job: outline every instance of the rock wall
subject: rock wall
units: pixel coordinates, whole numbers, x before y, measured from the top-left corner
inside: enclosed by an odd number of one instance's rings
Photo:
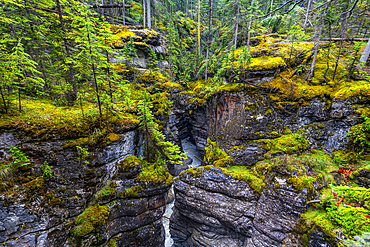
[[[261,195],[255,192],[248,183],[236,179],[228,175],[218,168],[213,167],[198,169],[197,174],[185,173],[179,176],[174,185],[176,199],[174,212],[171,217],[170,228],[175,247],[198,246],[246,246],[250,247],[275,246],[300,246],[302,236],[298,226],[300,215],[306,210],[306,201],[310,193],[304,188],[299,191],[285,181],[293,174],[287,170],[276,165],[265,179],[266,185]]]
[[[23,133],[3,132],[0,136],[0,151],[2,160],[8,159],[10,145],[17,146],[30,157],[32,165],[26,169],[28,173],[21,172],[20,178],[12,177],[11,188],[0,192],[0,243],[4,246],[80,246],[103,245],[114,242],[119,246],[163,246],[165,237],[162,221],[162,216],[165,210],[166,195],[171,186],[163,182],[157,183],[138,181],[138,176],[141,172],[141,163],[123,169],[124,159],[130,155],[141,155],[143,139],[138,129],[120,133],[120,140],[99,148],[90,148],[88,158],[82,159],[75,149],[62,148],[66,141],[57,139],[48,141],[33,140]],[[46,160],[53,168],[53,178],[43,177],[40,167]],[[83,220],[78,224],[78,218]]]
[[[320,98],[315,98],[306,102],[272,102],[268,93],[261,93],[254,91],[247,91],[243,92],[223,92],[217,93],[207,100],[206,106],[200,107],[195,104],[186,104],[186,101],[178,97],[174,99],[176,112],[173,113],[169,128],[179,140],[185,131],[189,131],[196,145],[200,150],[204,150],[208,138],[215,140],[223,150],[233,157],[236,165],[254,165],[266,152],[256,140],[267,139],[274,139],[286,133],[286,128],[290,129],[293,133],[300,129],[305,129],[306,137],[309,142],[309,148],[322,149],[330,153],[335,149],[345,149],[347,142],[347,134],[351,126],[357,123],[356,109],[363,106],[356,100],[344,100]],[[244,146],[241,148],[237,148],[230,152],[236,146]]]

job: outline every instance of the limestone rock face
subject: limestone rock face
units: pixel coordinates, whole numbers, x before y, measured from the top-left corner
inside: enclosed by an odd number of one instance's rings
[[[306,209],[306,199],[309,195],[306,189],[298,191],[286,183],[286,177],[289,171],[276,169],[265,181],[266,185],[261,195],[255,193],[246,182],[237,180],[226,174],[218,168],[212,167],[208,169],[202,167],[197,175],[183,173],[175,182],[174,187],[176,200],[174,212],[171,217],[170,226],[171,233],[175,246],[246,246],[255,247],[270,246],[300,246],[289,244],[301,242],[301,236],[296,230],[300,216]]]
[[[130,155],[142,155],[142,136],[138,130],[133,130],[126,132],[120,132],[121,140],[96,148],[90,148],[88,158],[82,159],[73,148],[63,148],[66,140],[42,141],[33,141],[22,133],[4,132],[0,133],[0,150],[2,159],[6,159],[10,154],[10,145],[15,145],[25,152],[30,158],[33,165],[31,169],[36,178],[26,183],[18,183],[10,190],[0,192],[0,243],[8,247],[35,246],[98,246],[114,242],[119,246],[163,246],[165,238],[162,218],[166,205],[166,197],[170,186],[165,183],[139,182],[138,177],[141,172],[141,164],[124,170],[120,169],[121,161]],[[47,161],[53,168],[53,177],[49,179],[42,176],[40,165]],[[97,216],[99,212],[92,214],[85,213],[92,207],[108,210],[109,214],[103,215],[99,220]],[[87,215],[81,226],[77,226],[76,219],[83,214]],[[92,222],[93,229],[88,229],[88,222]],[[134,189],[134,192],[128,193],[127,189]],[[77,227],[81,227],[81,231],[77,231]]]
[[[331,153],[334,149],[342,150],[346,148],[347,142],[347,135],[350,128],[357,123],[356,109],[362,106],[355,100],[342,100],[334,99],[330,101],[326,99],[315,98],[302,105],[297,102],[273,102],[269,99],[269,95],[256,92],[224,92],[217,93],[208,99],[205,106],[200,107],[195,103],[187,104],[182,96],[173,96],[174,104],[174,109],[170,114],[170,119],[167,125],[168,133],[173,133],[173,139],[178,140],[190,136],[200,151],[204,149],[208,139],[216,140],[219,146],[233,158],[235,165],[254,165],[266,152],[257,141],[263,139],[275,139],[284,134],[287,128],[294,133],[300,129],[304,129],[308,143],[308,148],[323,149],[323,151]]]
[[[361,186],[366,188],[369,189],[370,187],[370,169],[365,167],[356,172],[355,173],[354,181]]]

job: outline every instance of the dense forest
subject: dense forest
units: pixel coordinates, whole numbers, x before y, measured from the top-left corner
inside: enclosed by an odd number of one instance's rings
[[[18,223],[18,238],[0,222],[0,244],[9,246],[163,246],[161,241],[141,245],[137,237],[126,241],[123,233],[140,231],[147,223],[110,235],[108,224],[113,216],[113,198],[138,198],[156,184],[172,185],[176,176],[192,185],[186,178],[205,179],[202,189],[209,182],[204,174],[214,171],[246,184],[258,199],[284,189],[304,198],[304,211],[295,210],[294,227],[264,230],[253,220],[253,234],[240,233],[243,223],[234,229],[241,243],[217,242],[217,246],[331,246],[368,246],[370,227],[370,7],[369,0],[112,0],[93,1],[72,0],[1,0],[0,8],[0,134],[0,221],[7,222],[1,211],[10,205],[38,205],[72,212],[70,216],[54,225],[46,227],[46,231],[62,225],[63,238],[49,233],[46,244],[19,242],[36,229],[23,234],[29,222]],[[180,182],[175,182],[176,209],[180,214],[172,214],[170,226],[175,246],[215,246],[216,242],[197,243],[190,233],[178,233],[181,220],[187,215],[187,230],[195,221],[179,205],[184,202]],[[121,157],[116,170],[109,165],[113,159],[99,160],[110,147],[127,140],[125,134],[138,131],[138,148]],[[201,166],[174,172],[174,168],[193,157],[185,153],[181,143],[184,138],[189,138],[204,155]],[[61,181],[78,170],[85,172],[83,184]],[[79,188],[92,193],[89,197],[68,196],[63,192]],[[289,231],[299,235],[299,244],[284,242]],[[67,206],[72,197],[77,197],[79,206],[75,212]],[[263,232],[268,240],[255,240],[256,232]],[[317,236],[328,245],[314,245]],[[64,164],[59,157],[73,156]],[[234,223],[226,223],[215,217],[232,230]],[[189,239],[182,240],[181,234],[185,234]]]

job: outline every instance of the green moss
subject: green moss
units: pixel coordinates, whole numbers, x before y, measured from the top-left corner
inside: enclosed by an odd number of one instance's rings
[[[10,161],[6,161],[4,160],[0,162],[0,181],[7,180],[8,180],[10,176],[12,173],[12,164],[14,164]]]
[[[289,131],[286,131],[286,134],[281,136],[281,137],[274,139],[265,139],[257,140],[254,142],[261,143],[265,143],[261,146],[268,152],[265,155],[265,157],[270,157],[271,155],[282,154],[291,154],[297,152],[301,152],[308,149],[308,140],[304,137],[305,133],[303,130],[299,130],[295,133],[291,133],[290,129]]]
[[[81,237],[85,236],[93,231],[98,227],[104,225],[105,221],[108,217],[110,210],[108,206],[101,206],[97,204],[90,206],[80,215],[76,218],[75,222],[76,226],[73,231],[73,232],[77,237]]]
[[[153,163],[144,161],[142,161],[142,172],[139,177],[138,180],[144,182],[150,182],[159,183],[159,184],[164,182],[168,185],[172,184],[174,180],[173,179],[172,175],[168,173],[168,170],[166,165],[164,161],[160,160],[157,161]]]
[[[141,77],[141,80],[150,82],[154,81],[158,81],[162,83],[169,83],[169,79],[166,77],[160,72],[156,70],[153,70],[149,69],[145,71]],[[170,86],[170,84],[167,85]]]
[[[125,198],[134,197],[138,195],[142,190],[143,192],[143,189],[141,185],[137,185],[132,188],[128,188],[124,190],[126,191],[121,191],[119,192],[119,196],[124,199]]]
[[[47,193],[44,195],[44,198],[45,200],[49,200],[53,199],[55,194],[54,191],[51,191]]]
[[[292,185],[296,190],[301,191],[305,188],[310,192],[314,192],[315,190],[314,185],[313,187],[313,182],[316,182],[317,178],[312,177],[305,175],[301,176],[297,176],[293,177],[287,179],[287,183],[292,184]]]
[[[62,204],[61,199],[61,197],[57,198],[55,198],[50,201],[49,204],[54,207],[54,206],[59,205],[61,205]]]
[[[110,143],[122,140],[123,137],[120,135],[118,135],[114,133],[110,133],[106,138],[107,138],[107,143]]]
[[[45,188],[45,182],[43,178],[37,178],[23,185],[26,191],[27,196],[30,197],[37,192]]]
[[[80,105],[76,104],[75,106],[61,107],[54,106],[52,101],[35,98],[31,99],[27,98],[22,100],[23,113],[11,113],[3,116],[0,120],[0,129],[14,129],[34,138],[45,140],[49,140],[53,138],[72,139],[90,135],[97,129],[101,128],[99,116],[99,112],[94,103],[83,102],[84,114],[82,114]],[[117,126],[124,127],[129,129],[137,126],[138,120],[132,114],[120,113],[114,116],[110,116],[109,123],[112,126]],[[85,142],[85,140],[80,140],[81,142]],[[103,125],[104,128],[105,121]]]
[[[258,174],[254,171],[253,171],[248,168],[241,166],[231,166],[229,171],[225,169],[219,167],[220,169],[225,175],[230,176],[238,180],[246,182],[252,189],[256,195],[261,195],[265,186],[265,185],[264,181],[265,177],[257,175]],[[194,177],[201,177],[204,173],[205,171],[209,170],[213,167],[216,167],[212,165],[208,165],[206,166],[194,167],[181,172],[180,176],[187,174],[191,175]]]
[[[228,151],[232,154],[233,154],[238,150],[244,150],[248,147],[244,144],[243,145],[235,146],[230,150]]]
[[[231,167],[230,167],[229,171],[233,171],[231,172],[225,171],[227,175],[229,175],[238,180],[246,182],[253,190],[256,194],[257,195],[261,195],[264,189],[265,185],[264,181],[266,177],[258,175],[255,171],[243,166],[233,166]]]
[[[208,165],[206,166],[192,167],[192,168],[182,171],[179,175],[179,176],[187,174],[193,175],[191,176],[195,177],[200,177],[203,173],[204,171],[208,170],[213,167],[215,166],[211,165]]]
[[[360,117],[364,120],[363,123],[355,125],[351,127],[348,133],[349,139],[348,137],[348,142],[352,149],[356,151],[359,151],[370,150],[370,118],[369,118],[364,115]]]
[[[269,110],[265,112],[265,116],[272,116],[273,114],[273,112],[270,108]]]
[[[66,187],[61,187],[57,190],[60,192],[65,192],[66,191]]]
[[[119,172],[124,172],[130,169],[141,165],[141,161],[135,156],[128,156],[123,160],[118,163],[119,168]]]
[[[110,239],[106,245],[103,246],[105,247],[118,247],[117,244],[117,240],[118,242],[119,238],[113,238],[111,239]]]
[[[245,69],[254,70],[261,70],[272,69],[280,67],[284,67],[287,66],[283,58],[279,57],[267,57],[264,56],[260,57],[252,59],[252,63],[248,64],[244,67]]]
[[[99,200],[105,200],[116,195],[116,187],[117,187],[116,183],[110,180],[108,180],[104,186],[100,191],[95,194],[95,198]]]
[[[205,156],[205,161],[206,161],[216,166],[220,167],[229,165],[233,163],[233,159],[228,155],[221,149],[219,147],[217,143],[218,142],[212,142],[209,137],[207,140],[207,144],[205,148],[206,155]]]
[[[244,110],[248,112],[252,111],[255,112],[256,112],[257,108],[256,103],[246,103],[245,106]]]
[[[247,89],[254,88],[254,87],[247,84],[241,83],[229,83],[225,85],[223,85],[218,87],[217,90],[221,92],[236,92],[243,91]]]

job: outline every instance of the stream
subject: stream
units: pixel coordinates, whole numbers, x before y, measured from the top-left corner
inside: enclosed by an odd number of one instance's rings
[[[181,141],[181,142],[184,152],[186,152],[188,157],[192,158],[193,162],[188,166],[191,167],[197,167],[201,165],[201,162],[192,155],[194,155],[202,159],[203,159],[203,156],[192,142],[190,142],[189,138],[187,138]],[[171,237],[170,233],[169,224],[170,220],[166,218],[163,217],[162,219],[165,230],[165,235],[166,233],[165,240],[165,247],[172,247],[173,243],[173,239]],[[166,210],[164,214],[164,216],[170,218],[172,214],[172,209],[174,205],[174,201],[171,203],[167,204]],[[173,185],[170,190],[174,193],[173,189]]]

